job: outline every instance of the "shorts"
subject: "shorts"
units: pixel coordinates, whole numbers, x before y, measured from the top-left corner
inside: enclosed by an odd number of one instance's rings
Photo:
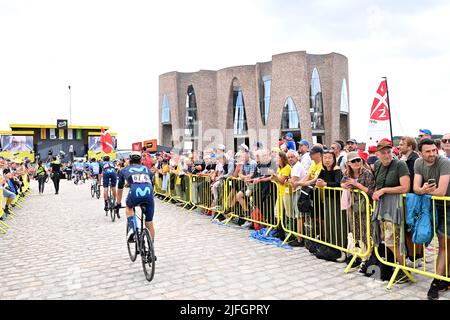
[[[14,199],[16,196],[17,195],[13,192],[4,188],[3,191],[3,196],[6,198]]]
[[[296,190],[298,191],[294,191],[293,196],[293,202],[294,218],[301,218],[305,216],[305,214],[299,210],[298,205],[299,199],[300,201],[300,196],[301,190]]]
[[[152,185],[148,184],[143,184],[139,185],[134,185],[131,187],[126,200],[126,205],[128,208],[132,208],[136,207],[140,205],[145,205],[146,209],[146,214],[145,221],[150,223],[153,219],[154,211],[154,206],[153,189]]]
[[[117,181],[117,175],[115,172],[109,171],[105,171],[103,174],[103,186],[104,188],[108,188],[109,186],[109,182],[111,179],[111,185],[114,189],[116,187]]]
[[[437,216],[437,234],[438,232],[441,236],[445,236],[450,239],[450,201],[446,201],[446,203],[444,206],[444,201],[435,200],[435,205]]]
[[[381,237],[384,241],[386,246],[391,247],[399,247],[400,243],[400,226],[389,221],[381,221],[380,224],[381,233]]]

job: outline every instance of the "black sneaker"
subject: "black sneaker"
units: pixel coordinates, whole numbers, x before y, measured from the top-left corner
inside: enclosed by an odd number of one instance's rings
[[[434,279],[431,284],[430,288],[427,294],[428,299],[431,300],[435,300],[439,298],[439,291],[446,291],[448,290],[449,282],[436,279]]]

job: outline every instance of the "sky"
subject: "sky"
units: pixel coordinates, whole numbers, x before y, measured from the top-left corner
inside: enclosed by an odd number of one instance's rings
[[[366,142],[370,108],[382,76],[387,76],[388,80],[394,135],[417,135],[419,129],[430,129],[435,135],[450,132],[448,98],[450,90],[450,3],[446,1],[427,0],[397,1],[339,0],[294,1],[290,0],[230,0],[224,1],[190,0],[141,1],[91,0],[39,0],[0,0],[0,130],[9,130],[10,123],[56,124],[56,119],[69,119],[70,103],[72,125],[105,125],[118,134],[118,148],[131,148],[131,143],[158,137],[159,75],[170,71],[195,72],[201,69],[217,70],[227,67],[270,61],[273,55],[285,52],[302,51],[313,54],[341,53],[349,60],[350,136]],[[67,86],[71,85],[71,103]]]

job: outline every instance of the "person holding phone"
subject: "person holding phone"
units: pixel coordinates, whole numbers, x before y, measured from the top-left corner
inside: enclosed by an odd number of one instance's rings
[[[419,142],[418,150],[422,158],[415,161],[414,169],[415,171],[414,184],[414,192],[419,195],[424,195],[426,194],[438,197],[450,197],[450,160],[445,157],[438,155],[436,146],[434,140],[430,139],[425,139]],[[437,216],[437,235],[439,243],[439,249],[436,270],[437,274],[445,276],[450,270],[446,270],[446,266],[450,265],[450,230],[450,201],[440,200],[435,200],[435,204]],[[442,280],[434,279],[431,284],[430,288],[427,295],[430,300],[438,299],[440,290],[447,290],[450,283]]]

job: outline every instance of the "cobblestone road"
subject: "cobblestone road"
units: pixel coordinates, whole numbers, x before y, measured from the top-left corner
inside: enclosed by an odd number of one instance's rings
[[[150,284],[145,280],[139,259],[134,263],[129,261],[125,240],[125,218],[112,222],[102,211],[103,201],[90,198],[88,184],[78,186],[62,179],[60,195],[54,195],[52,184],[47,184],[44,196],[37,195],[37,183],[32,183],[33,192],[24,203],[23,209],[16,209],[17,216],[11,223],[11,228],[6,235],[0,235],[0,299],[310,299],[388,299],[425,299],[431,279],[416,275],[417,283],[397,285],[390,291],[385,289],[387,282],[382,282],[365,277],[356,272],[344,274],[345,265],[316,259],[304,248],[285,249],[263,244],[250,238],[250,231],[231,226],[223,226],[211,223],[207,217],[156,200],[155,224],[157,232],[155,245],[158,258],[154,280]],[[450,294],[442,292],[441,299],[448,299]]]

